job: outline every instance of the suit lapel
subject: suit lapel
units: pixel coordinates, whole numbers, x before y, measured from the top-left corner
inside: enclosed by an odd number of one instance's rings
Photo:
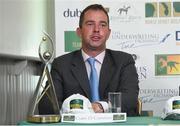
[[[88,77],[84,61],[83,62],[83,58],[80,50],[78,51],[74,54],[74,60],[73,58],[71,69],[73,74],[78,81],[81,87],[85,93],[88,98],[90,98],[90,90]]]
[[[104,93],[105,90],[111,80],[113,74],[115,69],[115,65],[113,61],[114,61],[112,58],[111,54],[108,49],[107,51],[106,49],[106,52],[104,60],[102,66],[100,76],[100,80],[99,84],[100,88],[99,86],[100,91],[99,89],[100,93],[100,96],[103,97]]]

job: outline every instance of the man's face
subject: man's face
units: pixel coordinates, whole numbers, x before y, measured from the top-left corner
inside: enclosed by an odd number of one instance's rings
[[[100,51],[105,49],[106,47],[106,41],[109,37],[111,30],[109,29],[108,20],[106,15],[103,11],[97,10],[88,10],[85,14],[84,16],[84,20],[82,24],[82,28],[78,28],[77,30],[77,34],[81,37],[82,41],[82,48],[87,51],[94,50]]]

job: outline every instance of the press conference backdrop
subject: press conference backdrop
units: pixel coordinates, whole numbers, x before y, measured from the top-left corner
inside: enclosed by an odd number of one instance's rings
[[[135,60],[140,82],[140,92],[139,96],[143,103],[143,110],[153,110],[154,115],[159,115],[162,113],[162,109],[165,102],[168,98],[173,96],[177,96],[179,92],[178,88],[180,84],[180,0],[163,0],[159,1],[155,0],[136,0],[136,2],[133,0],[66,0],[55,0],[56,43],[56,55],[58,56],[72,51],[81,48],[81,43],[75,32],[78,25],[79,17],[82,10],[88,5],[93,3],[97,3],[101,4],[106,7],[108,11],[110,19],[110,26],[112,31],[109,39],[107,43],[107,47],[111,49],[124,51],[132,54]]]

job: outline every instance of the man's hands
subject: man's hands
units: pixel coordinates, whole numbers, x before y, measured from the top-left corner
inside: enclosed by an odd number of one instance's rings
[[[104,110],[101,104],[97,102],[93,102],[95,103],[92,103],[92,107],[95,113],[103,113],[104,111]]]

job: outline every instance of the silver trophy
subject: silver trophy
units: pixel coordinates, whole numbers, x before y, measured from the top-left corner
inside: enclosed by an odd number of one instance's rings
[[[35,92],[32,99],[31,106],[30,104],[27,120],[29,122],[59,122],[60,118],[60,111],[56,95],[55,90],[50,72],[49,71],[50,64],[53,60],[54,58],[54,49],[53,42],[50,36],[46,33],[44,33],[44,35],[42,38],[42,40],[39,46],[39,56],[41,60],[44,64],[44,68],[42,73],[39,79],[38,84],[36,88]],[[52,104],[55,114],[49,115],[39,115],[38,112],[38,104],[44,95],[47,95],[48,98]]]

